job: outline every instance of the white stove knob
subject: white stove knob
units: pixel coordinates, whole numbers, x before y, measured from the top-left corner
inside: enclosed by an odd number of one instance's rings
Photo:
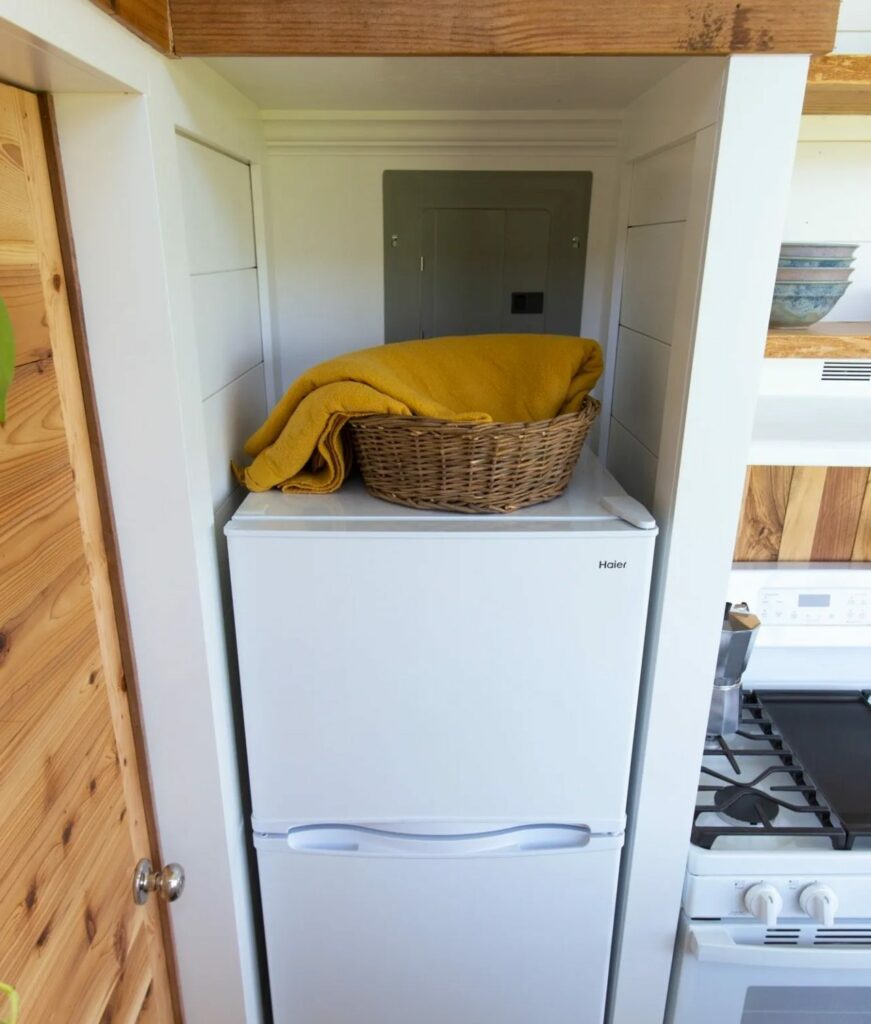
[[[835,920],[835,916],[839,906],[839,900],[835,892],[827,884],[815,883],[808,886],[800,893],[799,902],[801,909],[810,917],[824,927],[833,927]]]
[[[779,915],[783,907],[783,900],[778,890],[772,885],[768,883],[758,883],[747,890],[744,896],[744,905],[748,911],[763,922],[769,928],[776,926]]]

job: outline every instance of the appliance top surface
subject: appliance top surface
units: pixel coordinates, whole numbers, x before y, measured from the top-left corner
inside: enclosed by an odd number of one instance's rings
[[[419,510],[385,502],[368,494],[358,476],[351,477],[336,493],[321,495],[285,493],[277,490],[248,494],[233,517],[233,523],[240,527],[256,521],[279,520],[284,523],[321,521],[366,523],[413,527],[427,522],[471,528],[472,530],[552,524],[557,527],[574,528],[588,524],[595,528],[609,527],[639,533],[602,505],[602,498],[627,499],[626,492],[591,452],[584,450],[565,494],[554,500],[506,514],[486,515]],[[655,528],[643,532],[655,535]]]
[[[691,870],[704,874],[706,854],[763,854],[769,861],[774,854],[826,853],[848,858],[853,850],[871,852],[871,829],[867,828],[871,802],[871,788],[864,784],[871,745],[871,708],[866,694],[856,691],[810,693],[801,691],[745,693],[739,732],[727,737],[709,737],[705,745],[692,835]],[[837,742],[822,724],[818,731],[813,723],[824,719],[823,707],[840,720],[848,716],[850,742]],[[839,772],[848,777],[838,784]],[[817,778],[809,772],[808,766],[816,769]]]

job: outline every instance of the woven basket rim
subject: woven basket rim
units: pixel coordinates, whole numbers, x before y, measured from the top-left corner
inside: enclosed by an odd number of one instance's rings
[[[374,496],[409,507],[469,513],[505,513],[555,498],[565,490],[585,440],[601,408],[601,402],[586,395],[579,410],[548,419],[505,423],[457,421],[398,415],[351,417],[349,425],[365,486]]]
[[[580,409],[574,412],[562,413],[552,418],[541,420],[507,421],[461,421],[412,415],[390,414],[375,414],[350,417],[348,423],[353,426],[382,424],[401,425],[434,428],[459,428],[467,430],[543,427],[591,414],[598,415],[602,405],[599,400],[588,395],[584,399]]]

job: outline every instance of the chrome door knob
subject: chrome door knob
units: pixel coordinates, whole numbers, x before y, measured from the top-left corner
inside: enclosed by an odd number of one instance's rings
[[[141,905],[145,903],[152,892],[157,892],[160,897],[168,902],[174,902],[182,895],[185,884],[185,872],[181,865],[176,863],[171,863],[158,870],[154,870],[148,858],[140,860],[136,867],[133,878],[133,890],[134,900],[137,905]]]

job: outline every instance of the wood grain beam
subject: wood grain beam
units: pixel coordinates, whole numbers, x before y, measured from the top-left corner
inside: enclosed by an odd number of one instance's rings
[[[804,114],[871,114],[871,55],[859,55],[839,54],[817,57],[811,61],[803,110]]]
[[[91,0],[99,7],[115,18],[128,29],[163,53],[172,54],[172,30],[170,18],[169,0]]]
[[[791,0],[756,0],[752,4],[725,0],[506,0],[236,0],[171,0],[173,46],[177,55],[517,55],[724,55],[732,53],[827,53],[833,48],[839,0],[820,0],[798,4]],[[113,0],[133,5],[136,0]]]

